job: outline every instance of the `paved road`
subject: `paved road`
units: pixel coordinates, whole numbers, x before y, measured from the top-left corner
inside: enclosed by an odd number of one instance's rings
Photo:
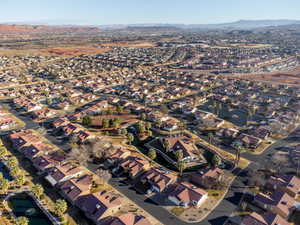
[[[223,225],[226,220],[231,213],[235,211],[241,199],[243,198],[244,184],[247,179],[247,176],[238,175],[225,197],[223,201],[208,215],[205,220],[199,223],[195,223],[193,224],[210,225]],[[133,201],[139,206],[148,212],[164,224],[169,225],[186,225],[191,224],[183,222],[163,208],[158,206],[143,195],[136,193],[137,192],[129,187],[129,186],[119,183],[118,180],[113,178],[110,182],[111,185],[127,197]],[[287,146],[291,142],[290,137],[294,135],[296,131],[287,138],[278,141],[268,148],[265,152],[260,155],[254,155],[247,153],[243,153],[242,156],[253,162],[256,162],[256,164],[264,165],[270,154],[274,154],[277,150],[275,148]],[[21,119],[26,123],[26,129],[35,129],[39,128],[39,124],[33,121],[29,118],[22,116],[21,113],[13,109],[9,110],[16,116]],[[61,143],[56,137],[51,135],[47,133],[45,136],[52,142],[57,145],[63,149],[68,149],[69,145]],[[254,168],[255,164],[253,163],[249,165],[249,168]]]
[[[5,101],[0,101],[0,102],[8,107],[10,112],[21,120],[25,123],[25,129],[31,129],[36,130],[41,127],[39,123],[35,122],[28,116],[22,115],[22,113],[24,112],[15,110],[10,104]],[[50,141],[54,144],[61,148],[63,150],[67,150],[71,147],[65,142],[63,142],[59,140],[49,132],[43,135]],[[55,119],[51,119],[47,122],[53,121]]]
[[[228,192],[224,199],[219,205],[205,220],[206,223],[213,225],[223,225],[226,220],[231,213],[235,211],[240,201],[243,197],[243,193],[244,189],[242,188],[247,180],[247,176],[239,175],[232,184],[232,188]],[[241,156],[255,163],[251,163],[248,167],[249,168],[255,169],[257,165],[265,166],[267,161],[270,161],[269,156],[277,152],[276,148],[284,147],[292,142],[290,138],[291,137],[300,130],[300,125],[297,129],[286,138],[276,142],[268,148],[260,155],[253,155],[249,153],[243,153]],[[288,171],[290,168],[284,168]],[[272,167],[272,164],[268,165]]]

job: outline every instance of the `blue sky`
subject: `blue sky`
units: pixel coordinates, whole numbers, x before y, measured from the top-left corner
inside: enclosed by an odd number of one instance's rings
[[[100,25],[101,24],[118,24],[141,23],[174,23],[197,24],[215,23],[230,22],[242,19],[300,19],[300,0],[0,0],[0,23],[7,22],[47,22],[65,24],[71,23]]]

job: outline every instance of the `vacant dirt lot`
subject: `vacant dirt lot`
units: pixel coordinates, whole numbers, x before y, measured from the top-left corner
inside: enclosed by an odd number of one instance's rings
[[[300,67],[296,68],[293,71],[289,72],[283,72],[263,74],[233,74],[232,76],[236,78],[251,80],[255,81],[259,81],[277,84],[288,84],[298,86],[300,86]]]
[[[54,48],[44,49],[40,51],[43,52],[51,54],[66,56],[77,56],[83,54],[98,54],[106,52],[112,50],[109,48],[98,48],[86,46],[77,46],[73,47],[64,47]]]
[[[68,57],[77,56],[83,54],[98,54],[106,52],[112,50],[109,48],[99,48],[88,46],[72,46],[70,47],[58,47],[54,48],[34,49],[21,50],[13,49],[8,49],[0,48],[0,56],[3,55],[11,56],[18,55],[59,55],[63,57]]]
[[[45,53],[41,53],[41,51],[39,50],[34,49],[22,50],[8,49],[0,48],[0,56],[7,56],[24,55],[48,55]]]
[[[237,43],[235,44],[231,44],[224,46],[213,46],[210,48],[216,48],[223,49],[236,47],[234,48],[253,48],[251,49],[258,48],[263,48],[270,47],[273,45],[265,44],[247,44],[241,43]]]
[[[139,48],[151,48],[156,47],[155,43],[154,43],[150,41],[144,40],[146,41],[140,41],[124,42],[115,42],[105,43],[100,46],[104,46],[107,47],[114,46],[124,47]]]

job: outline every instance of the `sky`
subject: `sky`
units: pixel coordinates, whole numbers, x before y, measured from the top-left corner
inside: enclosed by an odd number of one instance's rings
[[[62,24],[96,25],[111,24],[126,24],[149,23],[169,23],[192,24],[205,24],[231,22],[239,20],[274,19],[295,19],[300,20],[300,0],[0,0],[0,23],[15,22]]]

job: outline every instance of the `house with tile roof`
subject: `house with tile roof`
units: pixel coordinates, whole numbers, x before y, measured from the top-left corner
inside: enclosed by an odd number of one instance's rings
[[[171,152],[174,154],[175,157],[177,151],[181,151],[183,155],[182,161],[183,160],[187,162],[195,161],[199,159],[199,151],[198,149],[191,139],[185,136],[174,136],[176,137],[161,138],[160,140],[163,147],[166,143],[167,141],[168,145],[167,149],[164,151]]]
[[[274,191],[274,192],[267,194],[261,193],[257,194],[254,198],[254,203],[258,206],[265,210],[281,216],[286,219],[289,218],[289,217],[294,210],[295,208],[295,203],[296,203],[295,199],[290,196],[286,193],[278,191]]]
[[[254,212],[249,215],[245,216],[241,222],[241,225],[290,225],[290,223],[280,216],[276,214],[268,212],[261,215],[255,212]]]
[[[141,176],[139,179],[144,185],[146,188],[147,186],[147,191],[148,193],[155,192],[162,192],[171,184],[175,183],[177,179],[178,178],[174,175],[164,170],[157,168],[152,168],[148,170],[143,174]]]
[[[65,181],[58,185],[58,188],[63,197],[64,197],[70,202],[75,205],[75,201],[81,196],[89,194],[92,186],[93,180],[93,176],[91,175],[84,175],[82,176],[73,178]]]
[[[212,188],[217,185],[218,181],[219,182],[223,175],[223,173],[222,169],[218,168],[207,168],[193,173],[190,179],[190,180],[193,184],[198,185],[201,187],[208,188]]]
[[[290,195],[291,197],[296,198],[300,193],[300,178],[299,178],[294,175],[277,174],[275,175],[270,177],[266,183],[266,187],[271,190],[273,191],[277,190],[278,191],[284,192]]]
[[[78,177],[84,172],[83,169],[69,162],[66,162],[66,163],[52,167],[46,169],[45,171],[47,174],[48,175],[44,178],[53,186],[55,186],[60,183],[72,178]]]
[[[45,171],[45,169],[56,166],[57,165],[62,164],[66,158],[66,156],[62,154],[59,154],[56,152],[53,153],[39,156],[32,159],[33,165],[38,171],[43,172]]]
[[[102,225],[151,225],[151,224],[148,219],[143,216],[132,214],[134,213],[126,213],[116,217],[109,217],[104,219],[99,223]]]
[[[105,166],[108,168],[114,166],[114,165],[119,163],[123,160],[131,155],[131,151],[127,149],[122,148],[118,148],[114,153],[107,158],[105,162]]]
[[[199,207],[206,201],[208,197],[208,193],[204,190],[189,183],[185,182],[181,183],[178,183],[174,184],[172,189],[168,194],[168,199],[177,205],[186,207],[191,206]]]
[[[76,202],[76,206],[84,212],[84,214],[96,224],[101,224],[100,222],[103,218],[107,217],[112,216],[117,212],[119,211],[122,204],[121,198],[116,196],[112,193],[105,190],[103,190],[103,191],[95,193],[93,193],[79,197]]]
[[[150,167],[150,163],[146,160],[143,158],[139,156],[129,156],[122,161],[121,162],[117,168],[113,169],[113,172],[120,170],[125,173],[132,179],[133,179],[143,172],[145,170],[149,169]]]
[[[46,154],[48,154],[57,150],[54,146],[48,144],[40,143],[32,143],[34,144],[24,145],[18,150],[21,152],[25,155],[25,157],[32,160],[33,158]]]

